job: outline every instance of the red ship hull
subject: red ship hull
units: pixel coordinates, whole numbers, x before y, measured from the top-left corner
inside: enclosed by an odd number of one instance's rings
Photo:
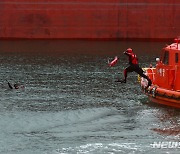
[[[143,0],[88,0],[38,0],[2,0],[0,3],[0,12],[1,16],[0,21],[0,38],[27,38],[38,39],[45,38],[50,39],[54,38],[59,39],[69,38],[72,39],[76,38],[103,39],[125,39],[129,38],[140,39],[146,38],[151,39],[166,39],[173,38],[180,34],[180,2],[177,0],[147,0],[146,2]]]

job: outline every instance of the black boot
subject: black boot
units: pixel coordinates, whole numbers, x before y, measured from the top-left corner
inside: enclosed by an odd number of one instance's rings
[[[148,87],[152,85],[152,82],[149,78],[148,83]]]
[[[150,87],[152,84],[152,82],[149,78],[148,80],[148,84],[145,88],[145,89],[149,89],[147,88]]]

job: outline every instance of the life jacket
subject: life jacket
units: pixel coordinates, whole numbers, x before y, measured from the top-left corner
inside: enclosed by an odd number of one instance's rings
[[[108,63],[110,67],[115,66],[116,65],[118,61],[118,57],[116,56],[113,61],[109,62]]]
[[[138,64],[138,59],[136,55],[137,54],[134,54],[133,52],[131,53],[126,54],[129,56],[129,63],[130,65],[134,64]]]

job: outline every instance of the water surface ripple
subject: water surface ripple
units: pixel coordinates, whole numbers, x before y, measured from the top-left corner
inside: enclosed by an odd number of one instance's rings
[[[127,65],[127,59],[120,50],[124,50],[127,44],[118,50],[120,51],[107,52],[96,52],[60,53],[40,53],[32,52],[28,53],[22,52],[2,52],[0,58],[0,77],[1,75],[0,102],[0,153],[13,154],[49,154],[72,153],[91,153],[95,154],[106,153],[145,153],[149,154],[156,153],[179,153],[178,148],[169,149],[167,148],[160,149],[151,147],[154,142],[180,142],[180,115],[179,110],[171,108],[156,105],[148,101],[147,97],[143,94],[137,81],[137,76],[135,73],[129,74],[127,84],[121,84],[113,82],[119,77],[122,78],[122,71]],[[146,67],[160,53],[154,52],[144,54],[146,50],[144,46],[144,42],[140,42],[137,50],[143,45],[142,51],[137,52],[141,66]],[[117,66],[112,68],[107,67],[107,59],[112,57],[117,54],[121,57]],[[12,90],[8,88],[6,79],[12,83],[20,83],[24,85],[26,89]],[[115,46],[114,42],[110,42],[108,51]],[[152,43],[145,43],[149,46],[148,50],[153,50]],[[156,44],[158,48],[163,44]]]

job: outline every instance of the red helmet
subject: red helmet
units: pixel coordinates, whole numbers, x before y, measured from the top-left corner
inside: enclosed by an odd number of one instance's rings
[[[129,47],[126,51],[126,52],[131,53],[134,51],[130,48]]]

